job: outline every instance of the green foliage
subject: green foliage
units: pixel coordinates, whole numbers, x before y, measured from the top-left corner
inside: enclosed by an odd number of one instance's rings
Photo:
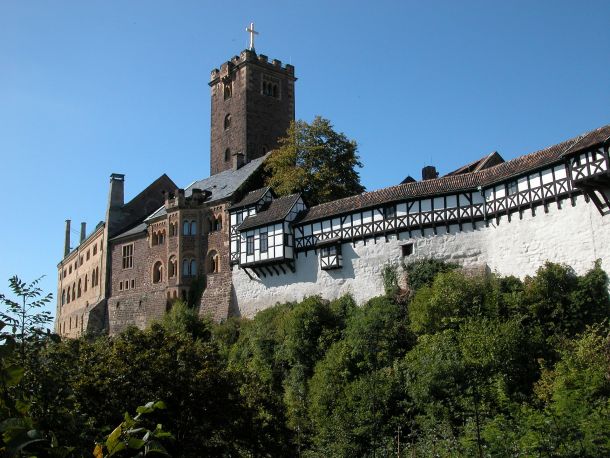
[[[93,454],[95,458],[118,457],[136,457],[155,455],[170,456],[162,442],[173,438],[172,434],[164,431],[161,424],[157,424],[152,430],[148,428],[144,420],[145,415],[153,413],[156,410],[165,409],[165,404],[161,401],[151,402],[137,408],[137,415],[132,418],[127,412],[122,423],[118,426],[109,434],[104,443],[96,444]]]
[[[18,299],[11,299],[0,293],[0,302],[6,306],[6,312],[0,312],[0,320],[11,326],[14,338],[20,343],[21,362],[24,364],[26,343],[27,339],[35,339],[44,334],[46,325],[53,320],[49,311],[39,310],[52,300],[52,293],[43,296],[43,290],[37,286],[42,277],[39,278],[29,283],[24,282],[18,276],[14,276],[9,279],[9,288]]]
[[[197,309],[180,300],[177,300],[172,303],[171,307],[157,323],[167,332],[177,334],[189,335],[195,338],[201,338],[205,340],[209,340],[211,333],[211,322],[207,319],[203,320],[199,318]]]
[[[457,268],[457,264],[449,263],[434,259],[421,259],[407,264],[403,264],[403,267],[407,274],[408,283],[410,290],[414,293],[422,287],[431,285],[437,274],[451,271]]]
[[[13,334],[2,334],[0,378],[3,453],[43,456],[87,456],[96,442],[98,456],[142,456],[158,447],[145,448],[147,441],[162,440],[167,454],[174,456],[295,456],[314,457],[391,456],[397,454],[397,430],[401,430],[401,456],[608,456],[610,452],[610,347],[608,279],[598,262],[583,276],[565,266],[547,263],[528,279],[470,274],[432,260],[407,265],[413,295],[397,294],[397,268],[385,266],[384,273],[387,294],[358,306],[349,295],[330,302],[316,296],[266,309],[252,319],[234,318],[217,325],[199,319],[195,310],[181,301],[147,330],[130,329],[117,336],[58,341],[49,335],[25,340],[23,358]],[[137,407],[140,399],[162,399],[167,408]],[[168,443],[160,423],[173,433],[175,440]],[[136,409],[145,416],[122,416]]]
[[[356,142],[347,138],[344,134],[335,132],[329,120],[317,116],[311,124],[301,120],[292,122],[284,138],[279,139],[279,148],[273,152],[266,162],[265,169],[269,174],[268,183],[280,196],[300,192],[311,206],[363,192],[364,188],[360,183],[360,178],[356,168],[362,166],[358,156]]]

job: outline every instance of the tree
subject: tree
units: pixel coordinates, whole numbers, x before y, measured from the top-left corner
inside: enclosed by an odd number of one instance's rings
[[[280,195],[286,195],[301,192],[308,204],[315,205],[364,192],[356,167],[362,167],[357,151],[357,143],[347,138],[344,134],[335,132],[329,120],[317,116],[311,124],[301,120],[292,122],[284,138],[279,139],[280,147],[272,153],[266,162],[265,169],[270,175],[266,183]]]
[[[14,295],[19,298],[16,300],[8,299],[4,294],[0,294],[0,302],[4,303],[7,307],[7,313],[0,312],[0,318],[12,327],[14,337],[20,342],[21,363],[24,364],[26,347],[26,341],[28,337],[42,334],[44,330],[44,326],[52,321],[51,313],[47,311],[40,311],[40,309],[52,300],[52,294],[50,293],[44,296],[41,288],[37,286],[42,277],[33,281],[28,284],[15,275],[9,281],[9,286]]]

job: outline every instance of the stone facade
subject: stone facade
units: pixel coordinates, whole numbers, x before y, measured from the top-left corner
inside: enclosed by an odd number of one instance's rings
[[[262,156],[277,146],[277,139],[285,135],[287,129],[294,117],[295,108],[294,103],[294,67],[290,65],[283,66],[279,60],[268,61],[267,57],[246,49],[240,54],[211,72],[211,144],[210,165],[211,175],[232,168],[235,160],[247,162]]]

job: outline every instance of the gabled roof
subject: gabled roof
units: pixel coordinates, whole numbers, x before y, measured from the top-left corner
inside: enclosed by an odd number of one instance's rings
[[[298,223],[318,220],[360,209],[368,208],[386,203],[412,198],[424,197],[475,189],[479,186],[486,186],[506,180],[561,160],[565,157],[595,145],[600,144],[610,139],[610,124],[552,146],[482,170],[446,176],[440,178],[398,185],[345,198],[311,207]]]
[[[273,192],[270,187],[264,187],[259,189],[252,191],[245,195],[243,199],[230,206],[231,211],[241,208],[251,206],[255,204],[264,197],[267,192]]]
[[[285,219],[300,197],[300,194],[292,194],[292,195],[280,197],[271,201],[267,209],[252,216],[247,217],[244,221],[237,229],[241,231],[279,222]]]
[[[189,185],[185,190],[185,197],[189,197],[192,193],[193,188],[209,191],[211,194],[207,201],[212,202],[222,200],[230,197],[242,186],[253,173],[257,171],[268,155],[255,159],[246,164],[237,170],[229,169],[201,180],[196,181]],[[164,205],[157,210],[144,220],[147,221],[167,214]]]
[[[469,164],[463,166],[454,171],[447,174],[445,176],[457,175],[466,173],[479,171],[499,164],[505,162],[501,155],[497,152],[494,152]]]

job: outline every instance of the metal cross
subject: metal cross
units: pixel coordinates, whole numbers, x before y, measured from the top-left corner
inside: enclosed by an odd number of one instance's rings
[[[246,30],[250,35],[250,43],[249,48],[250,50],[254,50],[254,35],[258,35],[260,33],[254,30],[254,23],[251,23],[249,27],[246,28]]]

